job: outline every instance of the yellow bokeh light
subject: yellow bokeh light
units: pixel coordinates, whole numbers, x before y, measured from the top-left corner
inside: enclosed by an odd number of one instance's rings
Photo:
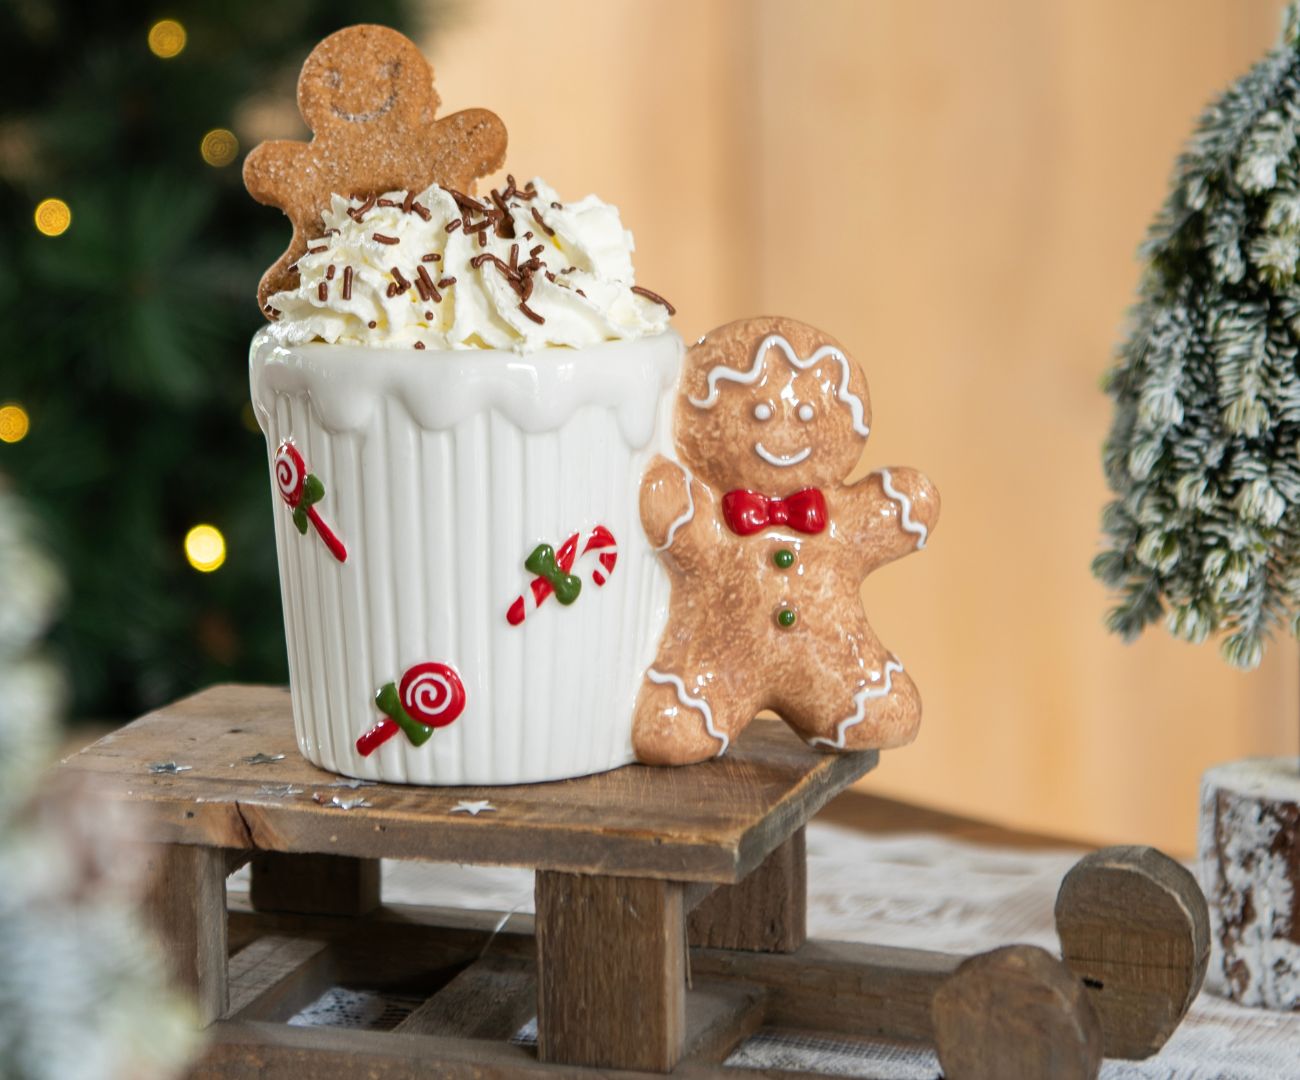
[[[187,42],[187,33],[182,24],[172,19],[163,19],[153,24],[148,33],[148,45],[152,53],[162,59],[173,59],[182,52]]]
[[[226,545],[222,533],[215,527],[209,524],[200,524],[191,528],[185,537],[184,546],[186,557],[192,567],[203,573],[215,571],[224,563],[226,556]]]
[[[239,143],[234,133],[227,129],[217,128],[206,133],[202,139],[200,150],[203,160],[209,165],[215,167],[224,167],[235,161],[239,152]]]
[[[33,217],[37,230],[46,236],[53,237],[59,236],[69,228],[72,218],[71,210],[67,203],[57,198],[46,198],[37,205]]]
[[[20,404],[9,402],[0,407],[0,442],[9,443],[16,443],[20,441],[28,434],[30,427],[30,422],[28,414]]]

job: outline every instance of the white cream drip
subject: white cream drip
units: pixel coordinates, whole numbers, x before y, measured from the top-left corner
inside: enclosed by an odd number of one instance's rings
[[[808,740],[809,745],[822,745],[835,749],[845,749],[845,736],[848,729],[861,723],[865,717],[866,701],[887,696],[892,691],[892,677],[894,673],[901,673],[904,669],[902,664],[895,657],[886,661],[884,668],[884,686],[867,685],[854,696],[856,708],[855,713],[837,723],[835,740],[824,737],[818,737]]]
[[[711,408],[717,403],[720,391],[717,384],[724,381],[752,384],[761,376],[766,352],[773,347],[780,348],[792,366],[805,371],[827,356],[837,360],[841,368],[841,380],[836,392],[836,397],[850,408],[854,430],[865,439],[871,432],[865,421],[865,407],[861,399],[849,389],[850,369],[848,358],[839,350],[828,344],[819,348],[807,358],[800,358],[786,338],[779,334],[770,334],[758,344],[750,370],[741,371],[723,364],[715,366],[707,376],[708,394],[703,398],[688,398],[693,406],[704,409]]]
[[[673,462],[681,471],[686,479],[686,489],[688,504],[688,508],[670,524],[665,541],[662,545],[653,549],[656,552],[664,551],[670,548],[678,531],[693,519],[695,512],[695,507],[692,487],[694,480],[693,474],[685,466],[678,462]]]
[[[761,442],[755,442],[754,449],[758,456],[771,465],[778,467],[789,467],[800,463],[808,458],[812,453],[811,447],[806,447],[797,453],[790,455],[777,455],[766,449]]]
[[[682,679],[676,675],[661,673],[651,667],[646,673],[651,682],[661,685],[668,685],[672,686],[681,705],[700,712],[704,720],[707,733],[712,737],[721,741],[721,745],[715,756],[721,756],[729,746],[729,737],[715,727],[711,708],[706,700],[691,698],[688,694]]]
[[[883,490],[887,497],[900,505],[900,524],[904,530],[917,536],[916,550],[925,548],[928,535],[928,530],[924,523],[917,521],[912,515],[913,503],[909,496],[894,487],[890,469],[880,469],[879,474],[881,478]]]

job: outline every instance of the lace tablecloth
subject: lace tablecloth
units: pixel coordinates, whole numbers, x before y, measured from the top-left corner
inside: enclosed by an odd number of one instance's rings
[[[808,827],[809,933],[819,938],[971,953],[1010,943],[1029,943],[1057,949],[1051,911],[1060,880],[1081,854],[1076,851],[1027,850],[975,844],[931,834],[871,835],[815,821]],[[1279,1013],[1235,1007],[1210,989],[1203,992],[1183,1024],[1160,1054],[1144,1063],[1107,1061],[1102,1080],[1300,1080],[1300,1013]],[[934,1053],[906,1047],[849,1043],[765,1030],[738,1048],[727,1064],[759,1068],[814,1069],[835,1075],[896,1080],[933,1080],[941,1074]],[[384,862],[383,891],[385,901],[513,911],[532,910],[532,873],[521,870]],[[418,1004],[340,989],[329,991],[291,1023],[386,1027]],[[526,1028],[515,1038],[527,1042],[534,1031]]]

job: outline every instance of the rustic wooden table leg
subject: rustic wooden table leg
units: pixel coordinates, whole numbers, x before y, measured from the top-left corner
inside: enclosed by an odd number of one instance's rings
[[[257,852],[251,859],[250,903],[255,910],[321,915],[363,915],[380,905],[380,860],[325,854],[299,854],[276,852]]]
[[[702,901],[689,916],[688,931],[691,945],[700,947],[769,952],[793,952],[806,941],[806,849],[804,828],[800,828],[743,881],[735,885],[720,887]]]
[[[222,1015],[227,1008],[227,921],[225,884],[227,852],[223,849],[185,845],[164,845],[151,848],[147,860],[146,917],[161,941],[176,983],[195,997],[200,1023],[207,1025]]]
[[[536,875],[536,929],[538,980],[538,1049],[541,1060],[566,1064],[670,1072],[682,1055],[685,1029],[685,924],[683,884],[670,881],[538,871]]]

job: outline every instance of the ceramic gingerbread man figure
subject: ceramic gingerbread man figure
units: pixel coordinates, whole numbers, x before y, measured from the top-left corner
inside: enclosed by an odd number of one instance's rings
[[[836,340],[810,326],[785,318],[756,318],[733,323],[712,331],[687,351],[675,415],[675,441],[681,465],[658,457],[646,473],[641,492],[642,525],[669,572],[672,588],[668,623],[655,660],[647,672],[636,705],[633,740],[640,761],[657,764],[685,764],[720,755],[760,710],[772,709],[814,746],[840,750],[897,747],[913,740],[920,721],[920,698],[911,677],[871,630],[860,600],[860,585],[870,571],[923,547],[939,515],[939,493],[922,473],[908,468],[881,469],[852,484],[843,482],[859,461],[869,431],[870,411],[866,380]]]

